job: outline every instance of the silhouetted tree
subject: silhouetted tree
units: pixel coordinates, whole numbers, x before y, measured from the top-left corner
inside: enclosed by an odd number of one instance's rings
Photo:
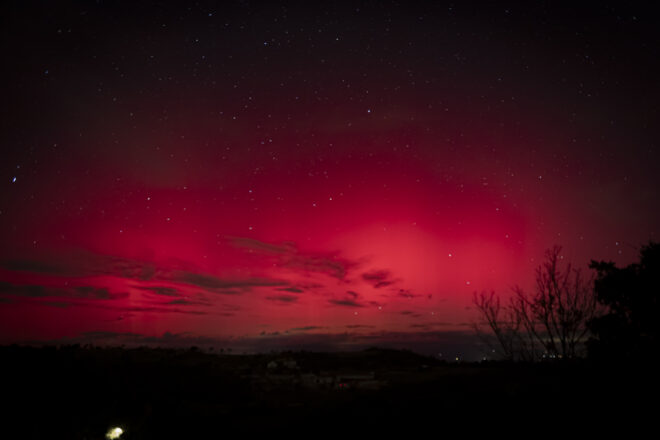
[[[473,302],[480,314],[481,322],[474,325],[479,335],[484,336],[482,328],[485,323],[495,338],[505,358],[512,360],[533,361],[545,356],[552,358],[573,358],[582,355],[582,347],[588,331],[588,324],[597,314],[597,305],[593,289],[593,279],[583,279],[580,269],[574,269],[569,262],[564,268],[560,267],[561,247],[556,246],[546,251],[545,260],[536,270],[536,288],[534,293],[528,293],[519,287],[514,287],[514,293],[506,306],[501,306],[499,295],[482,293],[474,295]]]
[[[589,354],[591,358],[628,359],[651,359],[659,353],[658,330],[660,323],[660,243],[651,242],[640,249],[640,262],[618,269],[613,262],[592,261],[590,267],[596,270],[595,291],[598,302],[606,307],[607,313],[590,321],[589,326],[593,334],[588,343]]]
[[[487,345],[494,352],[499,349],[503,358],[507,360],[518,360],[531,361],[535,360],[536,346],[534,338],[523,326],[521,316],[518,312],[515,299],[511,297],[507,305],[501,305],[500,297],[493,291],[489,293],[483,292],[474,294],[473,303],[479,312],[482,322],[476,322],[473,326],[477,334]],[[484,323],[491,333],[485,333],[482,328]]]

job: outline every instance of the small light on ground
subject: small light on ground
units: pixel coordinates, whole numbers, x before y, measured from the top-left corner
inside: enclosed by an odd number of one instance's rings
[[[110,439],[118,439],[123,433],[123,432],[122,428],[118,427],[114,427],[107,431],[105,438]]]

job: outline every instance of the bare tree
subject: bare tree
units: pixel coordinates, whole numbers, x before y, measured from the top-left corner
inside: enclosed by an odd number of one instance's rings
[[[528,293],[518,286],[513,289],[514,295],[510,297],[506,306],[501,306],[499,297],[493,292],[474,295],[473,302],[480,316],[480,321],[474,324],[475,329],[482,339],[489,340],[483,330],[484,325],[489,329],[506,359],[515,360],[533,361],[545,356],[553,358],[574,358],[581,355],[588,329],[586,323],[596,316],[598,309],[593,287],[593,279],[583,279],[580,269],[574,269],[570,263],[564,268],[560,267],[561,247],[556,246],[546,251],[545,262],[536,269],[536,288],[534,293]]]
[[[503,312],[500,303],[500,298],[495,296],[495,292],[491,291],[490,293],[482,292],[478,294],[474,291],[473,303],[477,309],[482,320],[489,328],[503,354],[504,358],[508,360],[513,360],[512,331],[510,323],[502,317]],[[475,331],[481,340],[490,348],[495,352],[496,349],[490,336],[483,332],[479,322],[474,322],[473,325]]]
[[[515,297],[510,298],[507,304],[501,305],[500,298],[492,290],[490,293],[482,292],[478,294],[474,293],[473,303],[480,314],[481,322],[474,322],[473,327],[480,339],[494,352],[500,351],[503,358],[507,360],[515,360],[532,361],[536,360],[539,346],[533,334],[528,329],[523,315],[519,310],[526,304],[520,304],[519,298]],[[484,325],[487,327],[488,331],[484,331]]]

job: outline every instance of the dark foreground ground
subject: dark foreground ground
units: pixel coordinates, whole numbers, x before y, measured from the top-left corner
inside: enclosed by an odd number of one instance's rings
[[[505,435],[524,433],[556,436],[567,433],[633,430],[659,423],[657,371],[653,365],[604,365],[552,363],[531,365],[496,363],[446,364],[408,352],[373,349],[354,353],[294,353],[254,355],[207,354],[194,350],[178,350],[64,347],[60,348],[11,347],[0,347],[3,401],[9,409],[2,412],[2,438],[35,438],[103,439],[109,427],[118,426],[125,430],[120,439],[211,438],[274,436],[283,433],[288,437],[314,437],[394,434],[400,437],[418,436],[439,438],[460,435],[471,438],[473,433]]]

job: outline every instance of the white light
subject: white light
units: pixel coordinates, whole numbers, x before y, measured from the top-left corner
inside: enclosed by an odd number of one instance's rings
[[[115,427],[113,428],[112,428],[107,432],[105,437],[108,439],[117,439],[123,434],[123,430],[119,427]]]

